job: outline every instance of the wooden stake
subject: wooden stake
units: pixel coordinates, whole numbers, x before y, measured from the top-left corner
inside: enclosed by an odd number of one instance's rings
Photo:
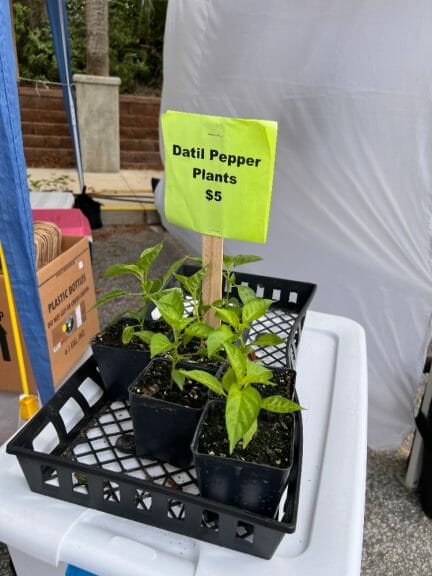
[[[209,304],[222,298],[222,276],[223,254],[223,238],[213,236],[203,235],[202,240],[202,254],[203,266],[209,265],[209,270],[203,282],[203,304]],[[205,321],[215,329],[220,325],[220,320],[215,316],[214,311],[209,310],[205,317]]]

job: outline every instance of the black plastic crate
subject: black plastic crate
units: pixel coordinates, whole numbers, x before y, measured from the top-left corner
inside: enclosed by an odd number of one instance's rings
[[[281,345],[257,349],[256,356],[262,363],[269,366],[286,367],[295,369],[299,345],[307,310],[312,300],[316,290],[316,284],[238,272],[235,272],[236,282],[248,286],[254,290],[257,296],[274,300],[265,317],[253,323],[249,338],[254,338],[262,332],[271,331],[287,341]],[[183,265],[179,270],[180,274],[188,276],[199,269],[196,265]]]
[[[120,451],[115,447],[118,437],[133,430],[127,402],[108,399],[94,360],[90,358],[57,392],[53,398],[20,430],[7,447],[8,453],[16,455],[31,490],[36,492],[182,534],[266,559],[271,558],[284,535],[295,532],[300,483],[302,452],[302,422],[300,413],[295,413],[296,422],[295,461],[287,486],[287,497],[279,520],[273,520],[204,499],[199,495],[194,468],[180,469],[158,461],[142,459]]]
[[[296,420],[295,463],[290,474],[286,492],[287,496],[278,520],[273,520],[202,498],[199,494],[194,468],[180,469],[158,461],[144,459],[119,451],[115,446],[119,436],[132,432],[132,424],[127,401],[113,401],[108,397],[94,359],[90,358],[59,390],[55,395],[8,444],[7,451],[16,455],[29,485],[33,491],[196,538],[266,559],[271,558],[284,535],[295,532],[300,484],[302,453],[302,424],[301,413],[293,414]],[[286,343],[257,351],[257,356],[264,365],[294,368],[307,309],[317,287],[313,284],[236,272],[237,282],[250,286],[258,295],[275,301],[264,318],[253,324],[250,337],[264,331],[275,333],[286,339]],[[185,275],[193,273],[197,267],[185,266],[179,271]]]

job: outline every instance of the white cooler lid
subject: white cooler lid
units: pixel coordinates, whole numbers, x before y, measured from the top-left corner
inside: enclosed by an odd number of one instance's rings
[[[304,446],[302,475],[297,528],[293,535],[285,535],[272,560],[264,560],[149,526],[33,493],[29,490],[15,456],[6,455],[4,446],[0,454],[0,540],[48,564],[70,563],[101,576],[221,576],[238,576],[240,570],[249,576],[261,576],[266,571],[273,576],[353,576],[360,573],[365,493],[367,445],[367,368],[364,330],[357,324],[344,318],[309,312],[303,333],[298,362],[297,390],[303,408]]]

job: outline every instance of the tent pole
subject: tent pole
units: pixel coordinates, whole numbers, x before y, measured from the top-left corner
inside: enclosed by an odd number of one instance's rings
[[[80,187],[80,191],[83,192],[85,187],[80,145],[75,106],[69,74],[66,73],[66,87],[69,97],[69,104],[71,119],[73,141],[74,141],[76,161]],[[64,23],[64,19],[63,0],[58,0],[59,19],[62,47],[63,58],[66,72],[68,70],[68,62],[66,44],[66,37]]]
[[[18,366],[23,393],[19,400],[20,412],[20,416],[22,420],[29,420],[39,409],[39,403],[36,396],[30,395],[26,369],[25,366],[24,357],[15,305],[6,261],[1,242],[0,243],[0,262],[4,278],[6,297],[8,307],[11,321],[13,338],[15,346]]]

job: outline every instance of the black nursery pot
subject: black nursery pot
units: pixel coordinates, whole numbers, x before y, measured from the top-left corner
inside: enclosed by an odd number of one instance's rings
[[[134,392],[144,377],[151,373],[155,365],[162,364],[170,366],[170,361],[162,358],[158,358],[153,360],[129,387],[130,408],[135,439],[135,445],[136,455],[140,457],[152,458],[169,463],[180,468],[186,468],[192,464],[192,453],[190,445],[207,399],[207,393],[202,385],[203,399],[199,407],[184,406],[173,402]],[[196,364],[183,362],[178,364],[178,368],[187,369],[198,369]],[[199,369],[213,374],[217,373],[217,367],[199,366]],[[172,386],[177,386],[174,382]]]
[[[275,516],[283,493],[288,481],[293,462],[295,433],[294,418],[290,418],[292,428],[291,432],[292,446],[287,447],[291,456],[288,466],[282,468],[240,460],[235,458],[206,454],[199,451],[200,436],[207,418],[214,411],[220,413],[220,419],[224,420],[225,404],[222,400],[212,400],[207,405],[201,417],[191,446],[194,458],[194,464],[196,468],[198,485],[201,496],[225,504],[231,505],[247,511],[271,518]],[[271,423],[271,420],[264,420],[259,423],[259,427]]]
[[[131,318],[122,318],[120,321],[110,326],[95,337],[91,342],[92,351],[99,369],[105,388],[112,399],[126,400],[128,397],[128,388],[135,378],[140,374],[150,361],[150,349],[142,342],[142,349],[132,342],[125,346],[121,340],[123,328],[128,325],[136,325],[136,321]],[[104,339],[107,331],[112,329],[116,326],[118,333],[118,343],[105,343]],[[161,322],[157,320],[146,320],[145,324],[145,328],[157,332],[161,331]]]

